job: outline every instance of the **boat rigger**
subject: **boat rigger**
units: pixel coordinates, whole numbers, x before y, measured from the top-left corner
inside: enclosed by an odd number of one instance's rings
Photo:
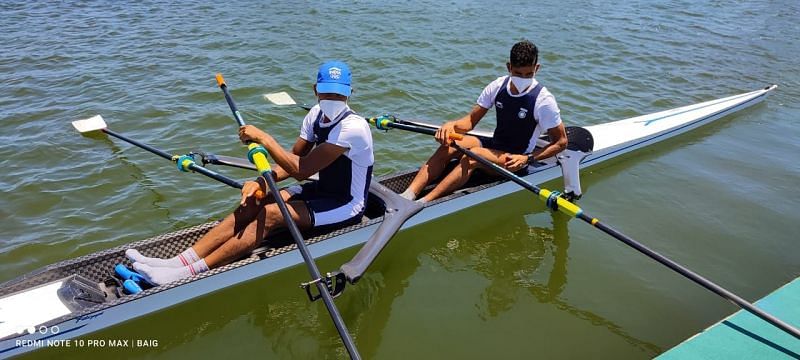
[[[127,263],[123,251],[134,246],[149,256],[170,257],[192,244],[215,224],[207,223],[112,249],[54,264],[0,285],[0,347],[0,358],[33,350],[29,347],[18,346],[16,341],[34,341],[44,339],[67,339],[86,334],[252,279],[304,262],[295,247],[287,239],[266,243],[246,258],[223,267],[177,282],[155,287],[134,295],[120,295],[117,284],[108,277],[115,263]],[[594,150],[581,159],[580,168],[586,168],[699,127],[760,102],[775,86],[739,95],[619,121],[586,127],[594,141]],[[406,221],[402,228],[408,228],[520,190],[518,186],[510,181],[491,179],[478,179],[455,193],[427,204],[419,213]],[[306,234],[305,244],[315,258],[366,242],[384,220],[387,206],[377,193],[371,190],[364,221],[360,224],[322,234]],[[550,158],[529,167],[519,174],[527,183],[538,184],[562,176],[557,159]],[[376,181],[394,193],[403,191],[413,177],[415,170],[381,178]]]

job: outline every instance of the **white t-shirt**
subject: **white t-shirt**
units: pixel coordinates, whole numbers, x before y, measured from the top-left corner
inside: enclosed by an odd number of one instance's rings
[[[555,127],[562,123],[560,116],[560,111],[553,95],[548,91],[546,87],[543,87],[538,95],[533,112],[534,118],[539,122],[533,134],[532,139],[537,139],[545,131]],[[511,81],[509,81],[505,89],[501,89],[504,82],[509,76],[507,75],[498,78],[486,86],[480,95],[477,100],[477,104],[486,109],[491,109],[494,105],[494,101],[499,91],[507,91],[507,94],[512,97],[520,97],[525,95],[533,89],[539,82],[534,78],[532,85],[522,93],[513,96],[510,89]]]
[[[368,167],[374,165],[373,143],[368,122],[361,116],[354,113],[337,122],[320,123],[320,127],[327,127],[338,124],[340,124],[331,131],[326,142],[349,149],[344,154],[355,164],[362,167]],[[304,118],[300,131],[300,137],[309,142],[316,142],[316,138],[314,132],[314,124],[321,111],[318,105],[314,105]],[[350,111],[349,107],[344,111]]]

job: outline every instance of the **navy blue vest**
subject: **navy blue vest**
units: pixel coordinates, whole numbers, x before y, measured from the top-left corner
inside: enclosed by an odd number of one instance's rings
[[[514,154],[522,154],[526,152],[538,122],[534,117],[533,112],[536,102],[538,96],[543,87],[539,82],[532,90],[525,95],[517,97],[513,97],[508,93],[507,87],[511,77],[507,77],[494,99],[496,112],[497,124],[493,137],[493,145],[495,149],[508,152]]]
[[[345,155],[341,155],[326,167],[319,171],[319,180],[317,183],[317,192],[321,194],[341,199],[348,202],[354,198],[351,193],[352,173],[352,160]],[[315,146],[319,146],[327,141],[330,133],[335,127],[340,126],[340,122],[347,117],[354,113],[351,109],[339,115],[333,124],[327,127],[322,127],[321,122],[324,114],[320,111],[315,121],[313,130],[316,138]],[[364,199],[366,200],[372,173],[372,166],[368,167],[366,183],[364,191]]]

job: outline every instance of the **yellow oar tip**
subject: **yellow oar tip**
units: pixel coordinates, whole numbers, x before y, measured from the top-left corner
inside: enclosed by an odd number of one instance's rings
[[[218,84],[220,87],[224,85],[226,85],[225,81],[221,73],[217,73],[216,76],[216,80]]]

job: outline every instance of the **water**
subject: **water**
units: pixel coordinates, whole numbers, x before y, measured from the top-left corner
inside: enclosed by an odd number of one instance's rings
[[[135,4],[18,2],[0,4],[0,167],[0,218],[0,282],[46,265],[223,216],[234,208],[238,192],[198,176],[178,173],[170,163],[131,146],[97,137],[80,137],[68,122],[101,113],[112,129],[177,154],[197,150],[241,157],[233,119],[212,77],[222,71],[245,117],[288,146],[296,137],[303,112],[269,106],[260,95],[284,90],[310,103],[316,66],[328,58],[346,59],[354,71],[353,107],[368,116],[386,113],[438,122],[464,115],[485,84],[502,74],[510,45],[528,37],[542,50],[540,79],[555,95],[568,125],[590,125],[749,91],[776,82],[780,87],[765,103],[687,135],[584,173],[583,207],[637,239],[752,301],[800,275],[797,245],[800,166],[797,161],[800,34],[798,2],[576,2],[553,5],[524,2],[329,2],[317,4],[198,1],[168,4],[144,1]],[[650,358],[735,310],[733,306],[584,224],[550,215],[527,194],[519,193],[399,234],[359,284],[336,301],[364,358]],[[309,303],[295,285],[307,279],[306,269],[298,267],[90,335],[87,339],[156,339],[158,347],[63,349],[37,352],[31,357],[106,358],[110,355],[145,358],[252,356],[279,358],[342,358],[345,353],[321,303]],[[378,176],[419,165],[436,147],[426,136],[374,132]],[[320,269],[334,269],[356,252],[351,249],[319,261]],[[253,176],[245,171],[220,169],[241,180]],[[491,114],[479,128],[491,129]]]

